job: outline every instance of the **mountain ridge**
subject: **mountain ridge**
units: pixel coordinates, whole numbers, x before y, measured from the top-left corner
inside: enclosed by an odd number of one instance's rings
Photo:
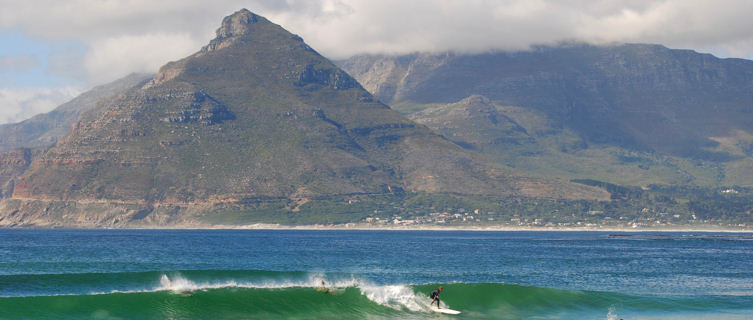
[[[715,144],[709,137],[729,134],[727,124],[748,131],[753,130],[749,107],[753,102],[753,94],[748,89],[753,83],[753,61],[738,59],[719,59],[707,54],[699,54],[689,50],[676,50],[657,45],[636,44],[596,46],[582,44],[559,47],[540,47],[532,51],[516,52],[500,52],[466,55],[448,53],[395,56],[358,56],[338,63],[361,81],[381,100],[389,103],[408,102],[421,104],[440,103],[454,103],[474,94],[486,96],[502,105],[531,107],[574,129],[591,142],[616,144],[639,150],[651,150],[684,156],[713,157],[712,153],[698,151]],[[686,112],[679,112],[676,106],[684,106]],[[732,113],[726,117],[719,112]]]
[[[741,59],[722,59],[688,50],[669,49],[660,45],[636,44],[616,44],[601,46],[582,44],[570,44],[562,46],[542,46],[521,52],[492,52],[476,54],[436,53],[417,53],[406,55],[361,55],[337,62],[380,100],[387,102],[403,114],[440,132],[455,142],[485,154],[495,160],[534,174],[572,179],[597,179],[614,183],[642,186],[657,184],[713,186],[736,185],[750,186],[753,182],[751,150],[753,126],[753,91],[753,61]],[[514,120],[509,125],[524,128],[527,133],[497,131],[496,138],[488,137],[483,146],[465,144],[459,135],[471,134],[467,129],[447,130],[464,126],[491,129],[495,124],[478,117],[472,123],[457,115],[448,119],[447,112],[433,119],[425,114],[431,110],[465,108],[462,100],[478,95],[490,101],[497,113]]]

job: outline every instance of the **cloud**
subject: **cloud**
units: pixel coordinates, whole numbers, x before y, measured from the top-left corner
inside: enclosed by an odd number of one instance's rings
[[[91,49],[84,58],[84,66],[91,80],[95,82],[102,82],[112,80],[126,75],[133,72],[154,72],[162,65],[169,61],[183,57],[195,52],[204,44],[185,33],[172,34],[162,33],[155,34],[133,35],[125,35],[96,41],[91,45]]]
[[[249,1],[224,0],[208,5],[206,1],[192,0],[168,0],[162,1],[140,0],[119,0],[103,1],[71,0],[67,1],[47,0],[13,1],[0,0],[0,30],[17,32],[36,41],[44,41],[55,47],[65,42],[80,43],[85,49],[81,52],[74,52],[77,56],[70,54],[70,50],[63,48],[68,54],[60,59],[72,64],[57,64],[50,70],[58,74],[62,71],[70,72],[70,77],[93,86],[114,80],[131,72],[141,71],[154,72],[166,62],[179,59],[198,50],[212,38],[223,17],[249,4]],[[254,6],[283,9],[277,0],[251,1]]]
[[[626,42],[658,43],[673,47],[724,52],[746,58],[753,54],[753,33],[748,32],[753,28],[753,2],[738,0],[708,1],[666,0],[626,1],[604,0],[585,1],[527,0],[494,1],[472,0],[463,1],[433,0],[402,1],[398,0],[355,1],[319,1],[318,10],[282,12],[273,12],[271,18],[277,17],[280,24],[301,34],[313,47],[331,57],[340,58],[359,53],[381,52],[404,53],[414,51],[445,51],[476,52],[494,49],[509,50],[528,49],[531,45],[556,43],[564,40],[597,43]]]
[[[0,124],[17,122],[28,118],[36,114],[50,111],[59,105],[70,100],[74,97],[81,93],[81,88],[67,86],[66,87],[48,88],[26,88],[16,89],[0,88]]]
[[[636,42],[659,43],[674,47],[710,50],[740,57],[750,57],[753,52],[753,18],[753,2],[745,0],[694,1],[680,0],[577,0],[571,1],[547,0],[379,0],[217,0],[209,4],[202,0],[117,0],[103,1],[81,0],[39,0],[25,1],[1,0],[0,28],[17,28],[32,36],[58,41],[76,39],[88,47],[83,63],[92,83],[112,80],[130,67],[135,71],[152,71],[169,60],[176,60],[198,49],[210,40],[223,17],[241,8],[245,7],[300,35],[318,51],[331,58],[341,58],[360,53],[435,51],[475,52],[496,49],[510,50],[525,49],[534,44],[548,44],[566,40],[575,40],[598,43],[611,42]],[[128,54],[120,54],[115,48],[119,46]],[[158,46],[160,41],[177,47]]]
[[[177,60],[197,51],[211,39],[222,18],[241,8],[247,8],[301,36],[315,49],[329,58],[339,59],[362,53],[404,53],[423,51],[481,52],[491,50],[525,50],[532,45],[556,43],[562,41],[660,43],[672,48],[687,48],[724,56],[753,58],[753,2],[745,0],[690,1],[686,0],[574,0],[570,1],[546,0],[217,0],[208,3],[204,0],[66,0],[0,0],[0,33],[16,35],[0,39],[33,38],[32,45],[18,46],[13,43],[0,43],[0,47],[17,50],[0,55],[0,80],[6,85],[15,84],[15,89],[2,89],[0,122],[15,121],[37,112],[50,109],[73,95],[59,79],[68,79],[70,85],[89,87],[114,80],[131,72],[153,72],[169,61]],[[49,76],[51,80],[33,87],[26,89],[18,89],[41,76]],[[25,47],[47,47],[47,53],[16,52]]]

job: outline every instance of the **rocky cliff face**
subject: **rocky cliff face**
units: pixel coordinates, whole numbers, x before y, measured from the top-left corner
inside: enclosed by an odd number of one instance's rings
[[[16,179],[12,199],[4,201],[2,225],[57,225],[96,226],[149,225],[195,225],[198,221],[195,215],[210,215],[217,211],[251,210],[260,203],[277,203],[298,211],[299,204],[322,199],[361,197],[408,192],[449,193],[589,198],[605,199],[608,195],[600,189],[520,177],[508,169],[492,165],[418,124],[403,117],[375,99],[351,77],[314,51],[299,38],[265,19],[246,10],[242,10],[224,19],[215,39],[193,56],[167,64],[150,82],[105,101],[80,117],[71,133],[29,165],[25,173]]]
[[[15,178],[24,172],[30,164],[32,159],[32,151],[28,149],[18,149],[0,155],[0,199],[10,197],[15,186]]]
[[[532,51],[509,53],[504,52],[470,55],[438,54],[418,54],[403,56],[359,56],[339,63],[381,99],[393,103],[454,103],[473,95],[482,95],[501,105],[527,107],[543,113],[557,125],[574,130],[589,143],[608,144],[637,150],[654,151],[701,159],[723,160],[730,155],[709,151],[718,144],[711,137],[729,136],[736,129],[753,132],[753,90],[753,62],[739,59],[721,59],[687,50],[673,50],[657,45],[630,44],[610,46],[575,45],[558,47],[542,47]]]
[[[450,53],[438,54],[417,53],[400,57],[379,55],[374,56],[366,55],[357,56],[350,59],[338,62],[341,67],[356,78],[364,87],[381,101],[389,103],[402,101],[420,84],[436,70],[442,66],[454,56]]]

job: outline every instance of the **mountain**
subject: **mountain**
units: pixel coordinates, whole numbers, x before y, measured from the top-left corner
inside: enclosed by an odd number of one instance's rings
[[[94,108],[99,100],[112,96],[151,78],[154,75],[134,73],[120,79],[104,85],[98,86],[80,95],[68,102],[47,113],[36,115],[31,118],[18,123],[0,125],[0,153],[19,148],[30,148],[51,146],[60,138],[67,134],[81,113]]]
[[[75,226],[104,226],[207,225],[220,222],[283,222],[304,215],[332,211],[321,206],[354,204],[354,208],[390,197],[399,203],[407,195],[471,195],[497,197],[509,196],[587,199],[606,199],[610,195],[602,189],[573,183],[527,177],[510,168],[495,164],[462,148],[425,127],[407,119],[372,97],[357,81],[305,44],[303,40],[264,18],[244,9],[224,18],[215,38],[198,52],[186,58],[166,64],[151,81],[106,100],[81,115],[70,134],[27,164],[18,162],[22,174],[13,177],[12,197],[0,204],[0,225]],[[363,210],[346,209],[345,214],[369,214]],[[328,221],[325,217],[313,217],[311,221]]]
[[[688,50],[675,50],[658,45],[630,44],[599,46],[579,44],[550,47],[544,46],[521,52],[492,52],[479,54],[421,53],[399,56],[371,55],[356,56],[338,63],[378,98],[419,123],[423,123],[469,149],[476,149],[496,160],[527,172],[566,178],[594,178],[621,184],[644,185],[654,183],[712,185],[752,185],[753,146],[753,61],[739,59],[722,59]]]

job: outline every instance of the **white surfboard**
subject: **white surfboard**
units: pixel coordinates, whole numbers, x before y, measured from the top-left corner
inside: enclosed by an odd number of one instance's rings
[[[462,313],[459,311],[447,308],[441,308],[431,307],[430,309],[433,311],[446,314],[451,314],[456,315]]]

